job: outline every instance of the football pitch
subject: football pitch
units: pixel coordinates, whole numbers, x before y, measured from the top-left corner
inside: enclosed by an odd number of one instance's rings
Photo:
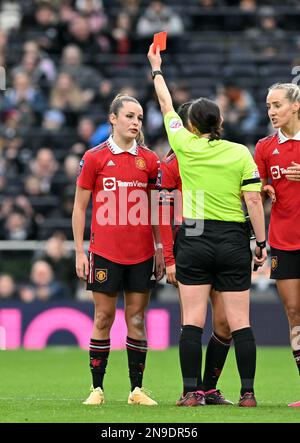
[[[258,402],[258,408],[240,408],[236,406],[211,406],[188,408],[175,407],[175,403],[181,392],[181,380],[177,348],[172,348],[166,351],[149,351],[144,380],[144,386],[152,392],[159,405],[152,407],[127,405],[129,386],[126,351],[111,351],[105,382],[105,390],[106,404],[99,406],[86,406],[81,403],[88,396],[91,377],[88,366],[88,352],[72,347],[66,348],[50,347],[42,351],[0,351],[0,423],[7,423],[165,423],[229,423],[254,422],[275,423],[300,422],[300,408],[289,408],[286,404],[300,399],[300,380],[289,348],[258,348],[257,358],[256,395]],[[233,349],[232,347],[218,385],[227,398],[237,403],[239,392],[239,382]]]

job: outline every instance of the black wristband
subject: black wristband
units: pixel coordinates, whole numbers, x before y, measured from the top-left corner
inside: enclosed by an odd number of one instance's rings
[[[257,247],[262,248],[260,249],[266,248],[266,240],[261,242],[256,241],[256,243]]]
[[[163,75],[163,74],[161,70],[154,70],[156,71],[151,71],[152,80],[153,79],[154,79],[156,75]]]

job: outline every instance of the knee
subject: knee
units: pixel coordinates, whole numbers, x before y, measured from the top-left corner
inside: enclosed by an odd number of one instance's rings
[[[145,319],[144,312],[139,312],[137,313],[126,313],[126,319],[127,327],[138,331],[144,331],[145,325]]]
[[[291,326],[295,326],[300,325],[300,310],[298,307],[290,305],[292,306],[286,306],[286,310],[289,322]]]
[[[95,327],[100,331],[109,330],[110,330],[114,320],[114,315],[113,313],[101,312],[96,312],[94,322]]]
[[[213,329],[215,333],[216,333],[218,337],[223,338],[227,340],[231,340],[232,337],[229,325],[225,318],[224,320],[216,321],[214,322]]]

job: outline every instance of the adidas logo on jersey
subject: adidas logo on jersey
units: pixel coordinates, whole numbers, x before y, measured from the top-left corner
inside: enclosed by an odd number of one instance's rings
[[[271,153],[274,155],[279,154],[279,150],[277,148]]]
[[[115,166],[115,162],[114,164],[113,160],[109,160],[107,164],[107,166]]]

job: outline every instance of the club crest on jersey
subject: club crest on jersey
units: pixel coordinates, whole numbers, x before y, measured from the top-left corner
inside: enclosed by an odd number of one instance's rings
[[[277,269],[278,265],[278,257],[276,256],[272,256],[271,259],[271,270],[273,271]]]
[[[102,283],[106,281],[108,276],[108,270],[106,269],[95,269],[95,280],[99,282],[100,283]]]
[[[103,178],[103,189],[106,191],[111,191],[116,190],[116,178],[114,177],[106,177],[108,178]]]
[[[146,167],[146,163],[144,159],[142,158],[136,158],[135,161],[136,167],[141,170],[144,170]]]

